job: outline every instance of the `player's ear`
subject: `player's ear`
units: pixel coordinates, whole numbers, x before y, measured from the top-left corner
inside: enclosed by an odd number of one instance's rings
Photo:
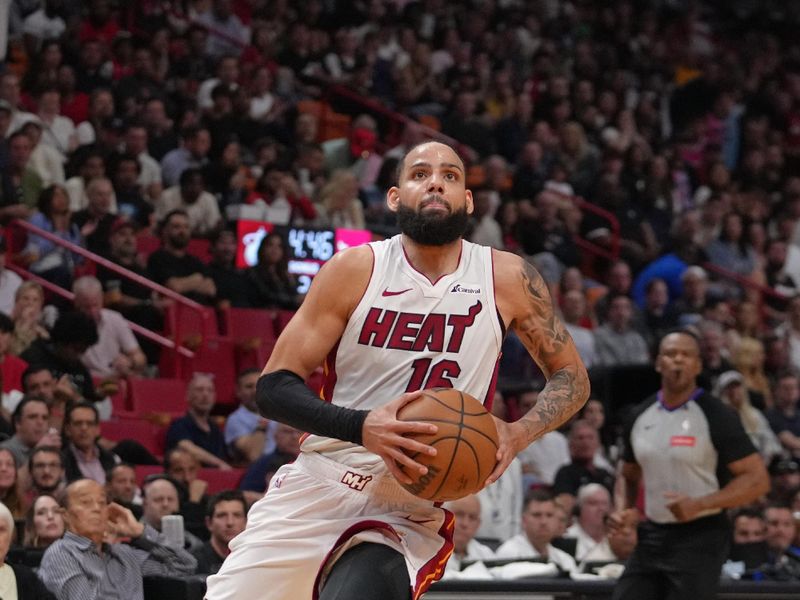
[[[399,188],[393,185],[387,192],[386,202],[388,207],[391,212],[396,212],[400,202],[399,193]]]
[[[474,210],[474,206],[473,197],[471,190],[467,189],[465,190],[466,206],[466,210],[467,214],[472,214]]]

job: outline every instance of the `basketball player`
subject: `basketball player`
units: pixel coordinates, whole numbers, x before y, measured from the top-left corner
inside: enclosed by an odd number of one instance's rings
[[[424,475],[427,470],[405,452],[435,454],[435,450],[412,439],[406,434],[437,431],[431,424],[397,421],[397,411],[427,387],[455,387],[483,400],[491,399],[502,340],[507,330],[512,327],[549,379],[535,407],[514,424],[496,420],[500,440],[496,465],[486,484],[496,481],[519,451],[565,421],[583,405],[589,392],[588,376],[571,339],[555,315],[547,288],[535,269],[515,255],[462,241],[473,206],[472,194],[465,186],[465,166],[453,148],[431,141],[412,148],[399,165],[397,186],[387,192],[387,205],[397,216],[402,235],[339,253],[320,270],[302,306],[281,335],[258,383],[257,402],[263,415],[308,432],[297,461],[278,470],[265,497],[254,504],[248,516],[248,529],[229,543],[232,551],[218,574],[208,579],[207,600],[375,598],[385,600],[419,598],[432,582],[440,578],[452,549],[453,518],[450,512],[406,492],[398,482],[412,483],[402,469]],[[302,383],[304,379],[323,361],[326,377],[321,398]]]

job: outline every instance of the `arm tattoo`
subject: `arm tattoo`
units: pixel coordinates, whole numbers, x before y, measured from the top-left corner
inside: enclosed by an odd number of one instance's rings
[[[532,410],[519,421],[523,428],[529,443],[563,423],[583,405],[589,393],[589,384],[585,369],[579,364],[570,364],[551,373],[547,366],[555,358],[573,344],[571,337],[555,314],[551,298],[543,279],[533,266],[525,262],[522,271],[523,292],[529,307],[526,314],[515,322],[515,330],[526,347],[549,379]]]

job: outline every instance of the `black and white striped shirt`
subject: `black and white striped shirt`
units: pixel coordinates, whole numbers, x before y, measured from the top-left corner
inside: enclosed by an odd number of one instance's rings
[[[166,545],[164,537],[151,527],[146,525],[143,535],[129,543],[103,544],[102,555],[91,540],[68,532],[45,551],[38,576],[59,600],[143,600],[143,577],[153,575],[188,575],[194,573],[196,566],[196,559],[184,549]]]

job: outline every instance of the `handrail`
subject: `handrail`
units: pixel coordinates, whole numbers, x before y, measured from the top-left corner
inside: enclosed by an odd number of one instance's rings
[[[193,358],[195,353],[183,346],[134,322],[124,319],[133,332],[137,333],[158,344],[173,350],[187,358]],[[49,291],[70,301],[74,301],[74,293],[59,286],[33,273],[13,264],[7,264],[5,268],[9,269],[24,278],[37,283]]]
[[[205,332],[209,330],[208,316],[204,310],[202,305],[168,288],[87,250],[73,243],[63,239],[26,221],[18,219],[14,219],[8,223],[8,227],[18,227],[30,233],[41,237],[111,271],[116,273],[175,302],[179,306],[199,313],[202,324],[202,342],[205,342]],[[178,348],[190,351],[179,344],[178,329],[179,321],[175,312],[171,312],[170,331],[175,332],[176,340],[175,352],[183,354]],[[177,370],[181,369],[181,361],[177,361]]]
[[[789,298],[775,289],[751,280],[746,277],[720,266],[710,262],[706,262],[701,265],[706,270],[715,273],[740,285],[746,287],[753,289],[764,295],[780,300],[788,300]]]
[[[611,244],[609,251],[613,260],[619,259],[620,247],[621,230],[619,221],[615,215],[609,211],[598,206],[590,202],[579,196],[572,196],[571,199],[580,209],[593,213],[609,222],[611,235]]]

